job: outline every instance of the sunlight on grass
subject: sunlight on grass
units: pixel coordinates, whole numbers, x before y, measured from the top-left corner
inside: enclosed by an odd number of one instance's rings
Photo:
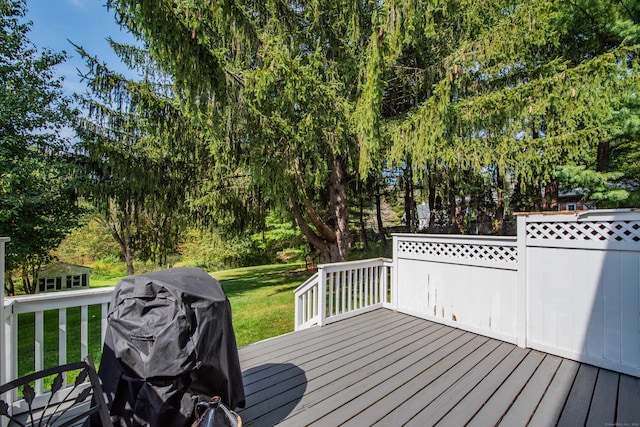
[[[293,331],[294,325],[294,300],[293,291],[313,273],[304,270],[304,264],[271,265],[229,270],[211,273],[213,277],[220,281],[232,306],[233,323],[238,347]]]

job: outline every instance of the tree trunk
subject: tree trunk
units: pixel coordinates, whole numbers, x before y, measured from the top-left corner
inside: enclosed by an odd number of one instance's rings
[[[24,290],[26,294],[35,294],[36,292],[36,288],[34,284],[35,282],[36,281],[32,280],[32,275],[31,273],[27,271],[23,271],[22,276],[22,281]]]
[[[368,240],[366,231],[366,227],[364,219],[364,201],[361,193],[359,199],[359,219],[358,217],[360,228],[360,239],[363,244],[365,249],[368,248]]]
[[[450,227],[450,233],[465,234],[463,221],[464,217],[463,205],[461,200],[460,205],[457,200],[457,192],[456,183],[452,171],[449,169],[448,184],[449,213],[451,222]]]
[[[114,238],[120,247],[123,258],[124,259],[127,271],[127,275],[134,275],[134,252],[131,243],[131,222],[128,213],[128,209],[125,209],[126,212],[124,216],[125,217],[119,227],[117,222],[109,218],[107,218]]]
[[[376,213],[378,232],[382,247],[386,248],[387,244],[386,235],[383,224],[381,204],[381,198],[380,187],[378,184],[378,190],[375,195],[376,209]]]
[[[429,194],[428,192],[429,218],[428,233],[434,233],[435,229],[435,218],[436,206],[435,208],[436,194],[435,180],[432,175],[431,168],[429,168],[427,173],[428,185]]]
[[[9,296],[15,296],[15,283],[11,274],[10,273],[6,275],[4,287],[6,291],[6,295]]]
[[[500,168],[496,168],[496,183],[497,203],[496,210],[493,227],[493,233],[499,235],[504,234],[505,203],[504,196],[504,180],[502,172]]]
[[[341,262],[348,260],[348,249],[350,248],[351,238],[349,227],[349,222],[347,198],[347,188],[346,165],[345,160],[337,156],[333,161],[333,168],[329,176],[329,214],[335,222],[335,243],[329,244],[330,252],[330,262]]]
[[[340,158],[334,158],[333,167],[329,175],[328,189],[329,193],[328,208],[328,218],[325,222],[317,213],[311,201],[305,194],[305,186],[299,166],[296,163],[296,180],[300,189],[301,201],[305,208],[305,214],[316,230],[312,229],[302,212],[295,194],[290,195],[289,204],[297,225],[309,243],[319,251],[322,263],[342,262],[347,260],[351,241],[349,226],[347,198],[347,186],[345,162]]]
[[[557,210],[558,208],[558,184],[557,180],[553,180],[545,186],[545,192],[544,197],[542,201],[542,210],[546,211]]]
[[[412,167],[410,161],[408,161],[403,176],[405,188],[404,202],[405,222],[405,232],[414,233],[416,230],[414,216],[415,218],[415,207],[413,189],[413,180]]]
[[[609,170],[610,159],[611,155],[610,142],[608,141],[600,141],[598,145],[597,160],[597,165],[596,167],[598,172],[608,172]]]
[[[127,275],[134,275],[134,258],[131,249],[127,247],[124,253],[125,262],[127,270]]]

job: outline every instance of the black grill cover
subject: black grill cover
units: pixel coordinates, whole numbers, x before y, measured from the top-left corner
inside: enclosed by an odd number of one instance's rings
[[[99,372],[115,426],[170,426],[175,427],[191,425],[194,404],[217,395],[230,408],[244,407],[245,397],[232,320],[230,304],[219,282],[198,268],[173,268],[167,270],[124,278],[116,285],[108,317],[108,325]]]

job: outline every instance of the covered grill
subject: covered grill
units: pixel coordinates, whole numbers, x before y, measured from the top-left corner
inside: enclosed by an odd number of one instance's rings
[[[230,304],[219,282],[203,271],[195,268],[173,268],[168,270],[124,278],[119,281],[114,292],[108,317],[108,325],[99,372],[114,424],[122,426],[141,425],[178,427],[191,424],[194,405],[201,400],[208,400],[217,394],[229,408],[244,407],[244,391],[234,332],[232,325]]]

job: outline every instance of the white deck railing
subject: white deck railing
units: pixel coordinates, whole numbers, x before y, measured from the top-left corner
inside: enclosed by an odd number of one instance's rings
[[[382,258],[377,259],[318,265],[318,272],[308,280],[295,291],[295,329],[300,330],[316,325],[320,326],[384,306],[390,306],[391,299],[390,292],[391,260]]]
[[[108,307],[114,287],[105,288],[87,289],[16,297],[4,299],[2,324],[4,345],[8,350],[3,354],[2,361],[3,381],[14,379],[18,377],[18,345],[19,315],[27,313],[34,313],[34,369],[38,371],[44,368],[44,357],[45,353],[44,344],[45,338],[44,311],[54,310],[58,311],[58,346],[57,351],[59,364],[67,364],[67,332],[72,328],[80,328],[80,340],[79,345],[81,358],[85,357],[88,353],[89,339],[89,322],[99,321],[101,330],[101,345],[103,344],[107,326]],[[69,325],[67,321],[67,308],[80,307],[80,324]],[[100,319],[89,319],[88,311],[89,305],[101,305]],[[38,381],[35,388],[37,393],[42,393],[43,389],[42,381]]]
[[[305,329],[320,323],[320,313],[318,304],[319,298],[319,287],[318,273],[316,273],[295,290],[295,305],[294,309],[295,317],[294,322],[295,330]]]
[[[379,259],[320,265],[317,273],[295,291],[295,330],[320,326],[373,309],[384,307],[492,337],[640,377],[640,210],[566,213],[551,215],[530,214],[518,216],[518,237],[485,237],[426,235],[394,235],[394,260]],[[2,382],[17,375],[18,314],[35,313],[34,350],[36,369],[43,368],[43,351],[44,310],[58,310],[60,337],[58,347],[60,363],[66,362],[67,308],[80,306],[82,315],[79,326],[81,357],[87,354],[88,306],[96,303],[102,306],[100,319],[103,339],[106,328],[107,308],[113,291],[109,288],[74,291],[6,299],[0,306],[0,333]],[[0,238],[0,268],[3,261],[2,253],[5,239]]]

